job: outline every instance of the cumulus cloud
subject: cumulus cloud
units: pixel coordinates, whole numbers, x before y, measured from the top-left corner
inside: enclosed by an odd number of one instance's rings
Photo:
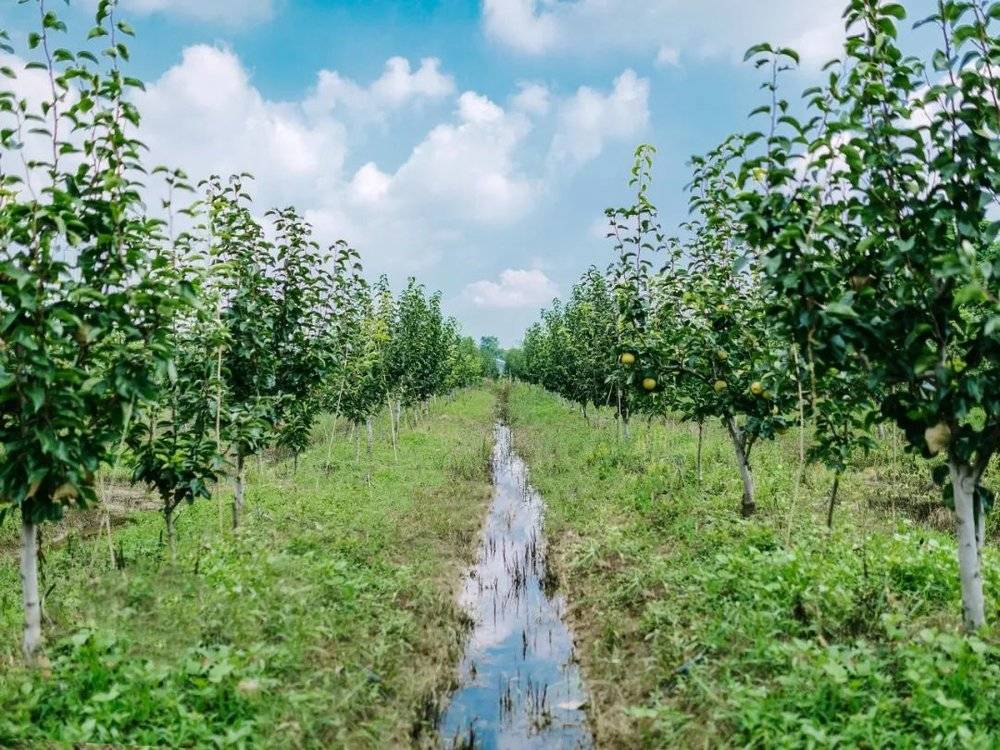
[[[489,224],[505,223],[524,215],[541,189],[540,181],[522,174],[516,163],[517,149],[531,130],[529,119],[518,113],[508,113],[485,96],[469,91],[460,95],[454,122],[439,124],[415,147],[407,160],[391,175],[380,173],[374,165],[365,165],[351,182],[377,186],[378,190],[367,190],[368,195],[377,195],[383,205],[413,217],[435,212],[450,216],[460,224],[472,220]]]
[[[537,13],[535,0],[485,0],[483,7],[484,26],[489,34],[505,44],[525,53],[537,54],[545,52],[560,44],[561,30],[559,21],[552,12]]]
[[[468,284],[462,295],[478,308],[501,310],[536,308],[549,304],[559,293],[558,287],[542,270],[506,269],[500,274],[499,281],[481,280]]]
[[[482,23],[486,34],[496,41],[524,54],[583,54],[611,50],[657,54],[661,50],[676,50],[679,54],[737,59],[748,46],[761,41],[773,41],[798,48],[807,64],[823,62],[839,53],[844,31],[839,17],[843,4],[829,0],[714,0],[710,3],[687,0],[651,0],[641,3],[630,0],[576,0],[572,2],[555,2],[551,0],[483,0]]]
[[[150,162],[183,167],[193,178],[247,171],[256,176],[252,189],[260,207],[296,204],[314,225],[321,243],[346,237],[366,254],[371,270],[417,273],[450,252],[461,253],[467,247],[466,234],[483,226],[496,227],[515,221],[530,212],[545,188],[542,179],[524,171],[519,162],[521,148],[532,129],[531,119],[523,110],[505,108],[481,94],[469,90],[457,97],[451,114],[425,133],[399,165],[383,165],[371,160],[349,169],[354,129],[361,133],[367,120],[348,116],[357,113],[387,117],[410,101],[442,98],[455,89],[451,77],[442,74],[438,61],[426,58],[415,70],[402,58],[391,58],[378,78],[364,87],[332,72],[319,76],[315,89],[301,101],[278,101],[267,98],[257,89],[237,54],[224,47],[197,45],[184,49],[181,60],[136,96],[143,117],[142,138],[151,151]]]
[[[533,83],[521,83],[519,92],[511,100],[512,107],[516,110],[535,115],[544,115],[550,110],[550,93],[547,87],[541,84]]]
[[[600,154],[606,141],[633,138],[648,126],[649,120],[648,98],[649,94],[649,82],[629,69],[616,78],[611,91],[606,94],[586,86],[580,87],[574,95],[562,103],[558,116],[558,123],[550,151],[550,161],[560,164],[581,164],[594,158]]]
[[[452,76],[442,73],[438,58],[423,58],[418,69],[412,70],[409,61],[402,57],[393,57],[386,61],[382,75],[368,86],[362,86],[334,71],[324,70],[319,72],[315,89],[305,104],[307,110],[315,116],[345,110],[353,115],[371,119],[382,119],[387,112],[398,109],[411,102],[421,100],[439,100],[454,93],[455,85]]]
[[[171,165],[180,165],[195,176],[250,171],[256,176],[261,199],[267,203],[282,203],[295,199],[319,182],[339,177],[346,153],[344,126],[329,118],[317,120],[310,118],[299,104],[266,100],[252,84],[238,57],[231,50],[200,44],[184,50],[181,61],[137,96],[143,119],[142,136],[154,158]]]

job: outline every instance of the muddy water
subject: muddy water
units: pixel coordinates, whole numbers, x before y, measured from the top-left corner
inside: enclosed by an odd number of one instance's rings
[[[545,590],[546,568],[541,528],[543,505],[541,497],[528,485],[525,463],[512,451],[509,427],[498,423],[492,461],[494,492],[480,547],[478,561],[470,571],[462,593],[462,602],[475,624],[460,666],[459,686],[440,722],[443,747],[480,749],[593,748],[584,710],[586,695],[574,657],[571,634],[562,618],[563,599]]]

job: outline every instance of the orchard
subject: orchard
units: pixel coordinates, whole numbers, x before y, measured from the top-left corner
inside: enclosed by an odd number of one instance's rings
[[[926,18],[894,0],[844,0],[842,51],[816,74],[799,49],[762,41],[742,60],[762,101],[727,136],[686,163],[681,215],[671,217],[660,171],[674,156],[642,143],[605,216],[601,254],[574,265],[561,297],[534,307],[537,286],[547,298],[562,260],[443,294],[412,276],[378,275],[378,260],[397,250],[331,238],[315,206],[268,205],[254,197],[286,194],[249,173],[198,174],[198,164],[154,164],[144,141],[143,82],[129,71],[133,31],[114,0],[95,0],[93,27],[80,36],[46,0],[21,0],[39,12],[25,44],[1,31],[0,68],[0,553],[0,621],[9,642],[0,652],[0,747],[374,747],[996,747],[1000,733],[1000,522],[994,508],[1000,476],[1000,1],[931,0]],[[543,86],[522,82],[506,109],[463,92],[455,125],[440,125],[394,175],[366,164],[337,198],[336,214],[367,239],[424,209],[394,194],[441,144],[489,142],[491,165],[518,171],[504,150],[551,111],[556,144],[577,158],[600,138],[568,126],[605,100],[581,86],[576,109]],[[385,111],[455,87],[429,57],[416,72],[394,61],[370,91],[326,70],[302,122],[313,116],[322,86],[376,138]],[[419,240],[461,241],[465,260],[482,261],[466,233],[491,200],[448,193],[454,175],[439,173],[421,197],[464,205],[461,223]],[[450,312],[531,308],[515,348],[492,334],[473,339]],[[540,50],[559,21],[603,4],[526,3]],[[491,198],[516,190],[518,178],[481,176]],[[933,32],[934,49],[911,45],[913,31]],[[554,148],[544,169],[558,172],[570,159]],[[496,39],[496,8],[483,9]],[[797,97],[803,75],[819,81]]]
[[[800,62],[795,50],[762,44],[749,49],[746,59],[767,74],[763,87],[769,100],[752,114],[766,120],[766,129],[735,134],[710,153],[692,160],[691,217],[678,228],[680,239],[666,240],[649,197],[654,148],[639,147],[629,183],[638,191],[633,207],[607,210],[617,256],[604,277],[618,302],[614,323],[617,340],[607,350],[603,375],[608,397],[626,427],[631,412],[648,411],[697,422],[720,419],[731,439],[743,485],[742,514],[755,513],[752,448],[795,425],[810,436],[810,456],[842,472],[855,453],[873,448],[873,430],[884,423],[902,430],[909,450],[932,461],[927,467],[954,516],[964,622],[971,631],[985,624],[981,561],[987,516],[995,497],[983,478],[1000,445],[1000,245],[996,215],[1000,170],[996,20],[1000,6],[941,1],[937,13],[917,24],[938,26],[943,45],[928,63],[905,55],[895,41],[906,10],[898,3],[854,0],[845,13],[849,34],[842,58],[830,64],[829,84],[806,91],[799,108],[781,95],[781,76]],[[581,396],[558,386],[579,381],[552,371],[596,339],[580,328],[577,342],[548,321],[567,316],[569,307],[543,314],[544,326],[527,332],[519,376],[580,402]],[[832,514],[837,492],[836,478],[829,503]]]
[[[135,481],[151,486],[160,498],[169,548],[174,549],[174,517],[180,506],[211,497],[226,474],[233,479],[232,527],[238,527],[244,510],[246,462],[273,446],[297,458],[308,445],[317,415],[323,410],[362,423],[380,408],[389,407],[397,430],[401,407],[411,410],[434,396],[473,384],[482,374],[477,351],[441,313],[437,298],[412,281],[396,300],[383,284],[373,305],[357,253],[344,242],[323,250],[312,237],[312,228],[292,206],[267,211],[262,225],[252,198],[252,176],[210,177],[195,186],[182,170],[144,166],[140,115],[128,93],[143,84],[124,73],[130,28],[111,1],[101,0],[89,38],[104,47],[49,52],[68,31],[56,13],[39,3],[41,30],[28,39],[52,85],[46,99],[32,102],[7,89],[2,94],[4,174],[0,226],[3,230],[0,401],[3,405],[0,512],[20,519],[24,619],[23,654],[31,662],[42,646],[38,535],[41,525],[98,502],[96,476],[105,467],[132,462]],[[150,211],[143,182],[150,173],[164,184],[154,191],[165,212]]]

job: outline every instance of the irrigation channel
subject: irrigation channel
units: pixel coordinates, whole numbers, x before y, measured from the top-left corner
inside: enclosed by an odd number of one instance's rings
[[[528,483],[525,462],[512,451],[510,427],[497,423],[491,464],[494,489],[490,511],[485,522],[477,562],[468,574],[460,601],[475,623],[459,668],[459,686],[441,719],[440,730],[444,747],[482,750],[524,748],[569,749],[594,747],[585,711],[586,694],[574,655],[572,635],[563,620],[564,602],[547,584],[544,540],[542,534],[543,499]]]

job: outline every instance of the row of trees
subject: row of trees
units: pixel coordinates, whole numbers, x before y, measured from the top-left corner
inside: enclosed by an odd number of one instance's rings
[[[762,43],[746,55],[765,75],[767,102],[753,112],[766,123],[761,130],[737,134],[692,164],[691,217],[673,238],[663,234],[649,196],[653,148],[640,146],[631,178],[638,195],[633,206],[607,211],[618,257],[605,273],[590,268],[565,304],[556,304],[526,334],[522,350],[511,358],[511,372],[581,403],[611,404],[625,425],[634,410],[678,413],[696,422],[719,418],[729,432],[743,482],[742,513],[754,512],[752,449],[797,421],[815,426],[810,456],[827,464],[838,478],[856,452],[873,446],[872,427],[891,422],[905,433],[910,451],[935,460],[930,471],[955,515],[965,624],[976,629],[985,622],[981,567],[986,513],[995,501],[982,479],[1000,444],[1000,254],[997,213],[1000,178],[1000,2],[939,0],[936,12],[916,25],[933,27],[940,42],[928,61],[904,53],[896,40],[904,6],[885,0],[851,0],[845,12],[847,35],[843,56],[825,66],[826,83],[806,90],[799,106],[781,97],[782,75],[799,63],[795,51]],[[833,481],[831,513],[839,482]]]
[[[86,49],[73,51],[59,43],[67,27],[39,0],[40,29],[28,37],[29,62],[21,76],[11,67],[0,68],[9,85],[0,92],[0,516],[20,511],[25,655],[30,661],[41,646],[38,525],[99,501],[94,477],[104,467],[125,464],[160,496],[171,552],[177,507],[211,495],[224,473],[233,476],[232,526],[240,525],[247,460],[273,445],[296,459],[307,446],[317,417],[324,410],[363,425],[382,407],[390,411],[394,446],[401,411],[480,378],[484,360],[472,339],[461,336],[455,322],[441,314],[439,294],[428,295],[414,279],[395,297],[384,278],[372,287],[365,281],[357,252],[343,242],[321,249],[302,214],[290,207],[255,213],[245,174],[193,183],[180,170],[145,169],[138,114],[129,92],[143,85],[123,72],[131,28],[115,16],[115,3],[100,0]],[[46,82],[41,100],[23,81]],[[1,51],[13,56],[7,34],[0,32]]]

